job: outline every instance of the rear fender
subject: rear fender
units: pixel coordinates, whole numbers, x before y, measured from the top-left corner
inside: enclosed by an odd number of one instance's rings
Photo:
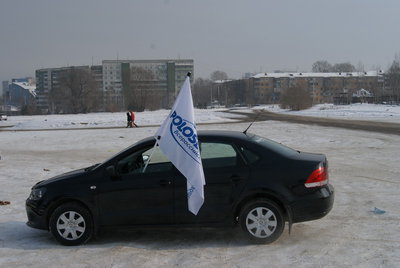
[[[265,190],[263,191],[257,191],[249,192],[244,196],[241,197],[239,202],[235,205],[234,214],[235,219],[237,218],[241,210],[244,205],[252,200],[261,198],[266,199],[268,199],[276,203],[283,211],[288,221],[292,222],[292,214],[287,201],[281,196],[280,195],[270,191]]]
[[[265,198],[263,199],[268,199],[275,202],[277,204],[278,204],[283,211],[285,215],[285,219],[288,223],[289,230],[289,236],[291,233],[291,231],[293,223],[293,217],[291,209],[286,200],[281,196],[275,193],[268,191],[264,191],[260,192],[254,192],[243,197],[240,202],[236,205],[235,210],[234,216],[236,223],[238,219],[238,217],[242,207],[247,203],[254,199]]]

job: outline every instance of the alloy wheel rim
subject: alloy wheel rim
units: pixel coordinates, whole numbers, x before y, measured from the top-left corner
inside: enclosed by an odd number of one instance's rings
[[[256,207],[250,211],[247,215],[246,220],[246,227],[249,232],[255,237],[260,238],[266,238],[270,236],[275,232],[277,225],[277,219],[275,214],[270,209],[263,207]]]
[[[84,219],[83,216],[75,211],[67,211],[60,215],[58,219],[57,220],[56,228],[61,237],[67,240],[76,240],[80,238],[84,233],[86,229],[86,224]]]

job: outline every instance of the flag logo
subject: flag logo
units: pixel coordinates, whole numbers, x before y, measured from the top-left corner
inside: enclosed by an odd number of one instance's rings
[[[197,136],[195,131],[195,127],[194,123],[184,119],[174,111],[173,112],[170,117],[172,119],[170,126],[170,132],[176,143],[181,147],[183,151],[195,161],[200,165],[200,155],[198,141]]]

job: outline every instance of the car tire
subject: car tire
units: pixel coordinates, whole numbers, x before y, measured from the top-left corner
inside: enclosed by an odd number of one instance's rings
[[[285,223],[282,210],[277,204],[269,200],[263,199],[258,199],[253,201],[246,204],[242,209],[239,216],[240,225],[243,231],[250,240],[255,243],[262,244],[268,244],[273,242],[278,239],[281,235],[284,229],[284,223]]]
[[[49,225],[50,231],[57,241],[63,245],[69,246],[73,246],[82,244],[88,241],[92,237],[94,232],[93,223],[92,217],[89,211],[85,208],[77,203],[65,203],[56,208],[52,214],[50,218]]]

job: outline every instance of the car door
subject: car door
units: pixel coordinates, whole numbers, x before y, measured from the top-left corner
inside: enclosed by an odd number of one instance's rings
[[[210,141],[201,141],[201,155],[206,183],[204,187],[204,191],[205,201],[197,216],[188,211],[186,188],[186,179],[182,176],[175,176],[175,223],[218,223],[229,220],[232,210],[233,203],[235,199],[240,193],[249,175],[249,170],[234,145],[230,143],[219,141]]]
[[[114,225],[171,224],[173,221],[173,189],[171,173],[173,170],[173,165],[161,153],[158,148],[152,146],[128,153],[116,160],[115,165],[110,167],[115,169],[115,175],[110,177],[97,188],[97,198],[99,206],[100,220],[100,225]],[[154,152],[148,166],[144,169],[145,165],[153,151]]]

